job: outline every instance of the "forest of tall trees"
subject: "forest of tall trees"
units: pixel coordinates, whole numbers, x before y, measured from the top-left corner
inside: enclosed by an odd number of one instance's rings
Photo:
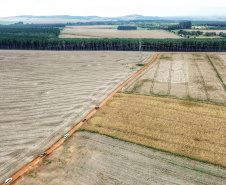
[[[137,27],[135,26],[119,26],[118,25],[117,30],[137,30]]]
[[[4,36],[6,37],[0,35],[0,49],[20,49],[55,50],[100,50],[135,51],[139,51],[139,39],[132,39],[110,38],[112,39],[104,38],[88,38],[81,38],[65,39],[53,38],[38,36]],[[142,50],[145,51],[190,51],[211,52],[226,51],[226,39],[142,39]]]
[[[32,27],[14,26],[0,26],[0,49],[23,49],[46,50],[100,50],[135,51],[139,51],[139,39],[134,39],[112,38],[111,39],[105,38],[58,38],[60,33],[60,29],[52,27],[47,27],[45,28],[33,25]],[[142,39],[142,50],[145,51],[193,51],[208,52],[210,51],[215,52],[222,51],[226,51],[226,39]]]

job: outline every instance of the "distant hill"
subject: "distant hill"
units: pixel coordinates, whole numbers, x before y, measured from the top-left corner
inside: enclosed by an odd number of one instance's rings
[[[124,21],[133,20],[183,20],[196,20],[217,21],[226,21],[226,15],[216,16],[184,16],[166,17],[150,16],[146,16],[134,14],[133,15],[129,15],[116,17],[110,17],[90,16],[78,16],[62,15],[42,16],[24,15],[8,17],[4,17],[0,18],[0,25],[2,21],[3,22],[7,22],[6,23],[23,21],[25,23],[59,23],[74,22],[78,22],[83,21],[81,22],[92,21],[121,21],[126,20]]]

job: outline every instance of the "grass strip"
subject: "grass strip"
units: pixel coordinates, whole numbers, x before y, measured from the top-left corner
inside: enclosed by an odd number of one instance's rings
[[[140,63],[136,64],[136,66],[145,66],[145,64],[138,64]]]
[[[78,131],[84,132],[88,132],[97,134],[102,135],[109,137],[113,139],[115,139],[129,143],[138,145],[144,147],[152,149],[158,151],[166,153],[177,156],[182,157],[196,161],[212,165],[224,168],[225,170],[226,168],[226,166],[220,165],[215,164],[207,161],[198,159],[193,157],[188,156],[179,154],[172,152],[162,149],[156,148],[151,146],[145,145],[138,143],[133,142],[128,140],[126,140],[113,136],[106,134],[101,133],[97,131],[91,130],[81,129],[79,129],[75,132],[80,132]]]
[[[210,63],[213,67],[215,71],[216,72],[218,77],[222,83],[226,91],[226,84],[225,86],[224,82],[221,77],[218,71],[211,60],[209,56],[206,54],[207,57]]]
[[[201,100],[189,97],[185,98],[179,98],[175,96],[167,95],[157,94],[153,93],[149,94],[143,94],[135,93],[134,90],[133,91],[129,91],[121,92],[120,93],[128,94],[141,95],[146,96],[157,97],[169,99],[173,99],[185,101],[192,101],[194,102],[207,104],[214,105],[222,106],[226,107],[226,104],[222,103],[212,102],[204,100]],[[140,87],[135,87],[135,91],[138,88]]]

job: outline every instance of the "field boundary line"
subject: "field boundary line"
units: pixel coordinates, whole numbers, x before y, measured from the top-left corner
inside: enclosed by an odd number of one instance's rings
[[[9,178],[12,178],[12,180],[8,183],[9,185],[16,181],[17,179],[37,165],[41,163],[45,158],[47,156],[51,153],[58,147],[64,143],[69,137],[67,136],[70,136],[83,125],[86,121],[88,119],[96,113],[100,107],[101,107],[109,101],[119,90],[131,81],[146,69],[155,61],[159,54],[157,53],[152,57],[151,61],[133,75],[129,78],[123,83],[119,86],[111,93],[100,103],[98,107],[97,107],[87,114],[84,119],[74,126],[64,137],[60,139],[53,145],[48,149],[45,151],[45,155],[42,157],[39,156],[28,164],[26,165]],[[7,184],[3,182],[2,185],[3,185]]]
[[[223,80],[220,75],[218,71],[210,58],[209,55],[206,54],[207,57],[210,63],[214,69],[223,86],[226,92],[226,85],[225,85]]]
[[[226,169],[226,166],[224,166],[219,164],[215,164],[207,161],[192,157],[181,154],[176,153],[166,150],[158,148],[151,146],[138,143],[124,139],[119,138],[115,136],[110,135],[102,133],[98,131],[92,130],[82,129],[76,130],[79,132],[88,132],[97,134],[109,137],[115,139],[129,143],[144,147],[152,149],[158,151],[170,154],[176,156],[186,158],[191,160],[196,161],[203,163],[208,164],[222,168]],[[221,177],[219,176],[218,176],[216,177]]]

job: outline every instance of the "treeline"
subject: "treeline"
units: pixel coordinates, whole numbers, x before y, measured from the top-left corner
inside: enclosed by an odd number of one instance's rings
[[[1,27],[0,28],[0,35],[2,36],[6,35],[10,37],[13,35],[16,36],[35,36],[52,37],[58,37],[60,33],[60,30],[57,28],[47,28],[29,27],[11,27],[3,26]]]
[[[220,31],[219,36],[224,37],[226,37],[226,33],[221,32]]]
[[[189,31],[182,30],[178,31],[178,34],[182,36],[200,36],[198,35],[211,36],[209,37],[214,36],[214,37],[217,36],[226,37],[226,33],[221,32],[218,34],[215,32],[205,32],[205,33],[201,31]]]
[[[200,31],[189,31],[181,30],[177,33],[180,35],[181,35],[188,36],[186,35],[196,36],[203,35],[204,32]]]
[[[226,22],[218,21],[213,21],[215,22],[211,21],[193,21],[193,26],[206,26],[221,27],[226,27]]]
[[[85,39],[87,38],[64,39],[54,38],[47,38],[35,36],[18,36],[4,37],[0,35],[0,49],[23,49],[46,50],[105,50],[128,51],[139,51],[139,39],[128,39],[110,38],[112,39],[105,38],[101,39],[95,38]],[[195,51],[200,52],[219,52],[226,51],[226,39],[142,39],[142,51],[178,51],[191,52]]]
[[[191,21],[183,21],[185,22],[181,22],[178,24],[168,26],[168,30],[184,29],[191,29],[192,25]]]
[[[119,26],[118,25],[117,30],[137,30],[137,27],[135,26]]]

